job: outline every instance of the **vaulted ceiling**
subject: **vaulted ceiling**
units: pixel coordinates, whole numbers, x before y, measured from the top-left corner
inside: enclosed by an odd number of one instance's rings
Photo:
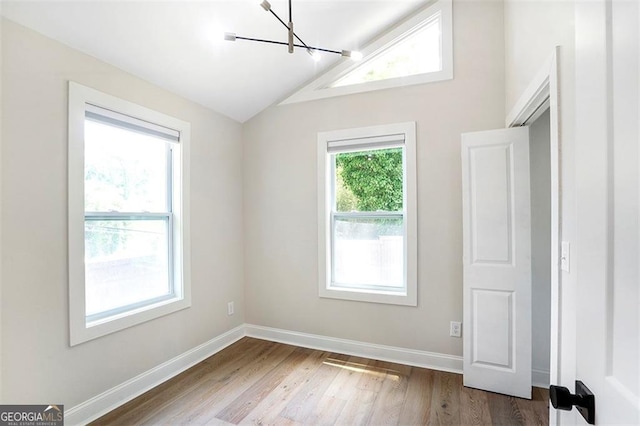
[[[244,36],[286,41],[286,29],[269,13],[264,11],[256,0],[213,1],[145,1],[89,0],[57,1],[8,0],[0,2],[0,13],[7,18],[191,100],[242,122],[289,95],[299,87],[342,59],[339,55],[324,54],[320,62],[314,62],[303,49],[289,55],[286,47],[241,41],[227,42],[222,39],[225,31]],[[296,33],[308,44],[335,50],[356,50],[399,20],[421,8],[429,0],[348,0],[293,0],[293,18]],[[272,0],[272,9],[284,20],[288,17],[288,1]]]

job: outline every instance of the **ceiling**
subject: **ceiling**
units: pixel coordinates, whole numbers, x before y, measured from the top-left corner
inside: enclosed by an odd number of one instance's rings
[[[0,3],[0,13],[7,18],[202,105],[242,122],[282,99],[338,61],[344,60],[337,55],[325,54],[318,64],[301,48],[292,55],[288,54],[287,47],[242,41],[228,42],[223,40],[223,32],[234,32],[240,36],[286,41],[286,29],[269,13],[264,11],[257,0],[211,1],[85,0],[62,1],[4,0]],[[334,50],[357,50],[391,25],[425,5],[429,0],[386,0],[382,1],[356,0],[293,0],[294,30],[307,44]],[[288,17],[287,1],[272,0],[272,8],[285,22]]]

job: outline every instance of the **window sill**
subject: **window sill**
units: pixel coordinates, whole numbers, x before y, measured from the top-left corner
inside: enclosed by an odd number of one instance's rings
[[[413,292],[397,292],[351,288],[337,287],[326,287],[320,289],[319,297],[324,298],[338,299],[374,303],[410,306],[417,306],[417,295]]]
[[[190,298],[176,298],[178,297],[143,307],[89,323],[84,319],[84,312],[75,313],[76,319],[71,321],[70,338],[70,345],[74,346],[103,336],[121,330],[185,309],[191,306]]]

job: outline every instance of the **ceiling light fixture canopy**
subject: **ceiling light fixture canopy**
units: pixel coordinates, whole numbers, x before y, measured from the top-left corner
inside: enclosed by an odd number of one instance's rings
[[[362,54],[356,51],[342,50],[341,51],[322,48],[308,45],[294,32],[292,18],[292,0],[288,0],[289,12],[289,20],[287,24],[273,11],[270,3],[266,0],[260,0],[260,6],[266,11],[271,13],[281,24],[287,28],[288,33],[287,42],[248,37],[244,37],[228,32],[224,34],[224,40],[231,41],[242,40],[281,45],[288,46],[288,52],[293,53],[295,48],[303,48],[315,61],[319,61],[321,52],[336,54],[356,60],[362,59]]]

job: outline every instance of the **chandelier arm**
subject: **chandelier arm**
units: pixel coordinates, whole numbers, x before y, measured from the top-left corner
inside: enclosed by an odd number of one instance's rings
[[[294,45],[297,47],[304,48],[302,47],[312,50],[324,52],[337,54],[343,56],[343,52],[341,51],[334,50],[321,48],[319,47],[310,46]]]
[[[279,45],[283,45],[287,46],[290,43],[278,41],[265,39],[253,38],[249,37],[235,36],[236,40],[241,40],[257,42],[273,44]],[[299,44],[294,44],[293,46],[298,48],[302,48],[331,53],[342,55],[342,52],[334,50],[311,46]]]

